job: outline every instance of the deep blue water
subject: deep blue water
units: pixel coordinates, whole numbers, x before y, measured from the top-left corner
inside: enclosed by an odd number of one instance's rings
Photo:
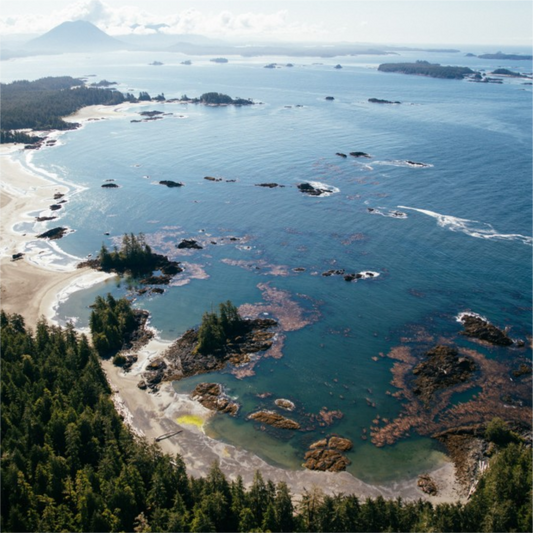
[[[506,80],[502,86],[381,73],[376,70],[380,62],[422,59],[489,70],[501,65],[459,54],[406,53],[401,56],[296,60],[286,58],[232,59],[225,66],[193,58],[191,66],[179,65],[185,57],[168,54],[118,54],[18,60],[3,64],[2,81],[65,74],[117,81],[119,90],[162,92],[169,98],[215,91],[252,99],[263,104],[235,109],[173,104],[151,104],[143,108],[173,114],[155,122],[131,123],[132,117],[94,122],[61,137],[61,145],[32,154],[32,165],[83,188],[61,210],[61,223],[76,231],[58,242],[63,250],[80,258],[94,253],[126,232],[144,232],[155,249],[200,267],[203,274],[185,285],[170,287],[163,295],[138,297],[135,304],[149,310],[162,338],[171,340],[200,322],[203,312],[229,298],[236,304],[262,303],[261,282],[285,291],[309,311],[319,312],[319,320],[287,335],[282,359],[264,359],[255,367],[256,375],[240,381],[228,373],[207,378],[223,383],[243,406],[239,419],[217,416],[208,431],[213,435],[252,450],[274,463],[294,468],[301,464],[303,447],[318,436],[318,430],[281,441],[255,429],[244,416],[271,403],[256,396],[265,392],[293,399],[303,411],[316,413],[324,406],[342,411],[345,417],[330,430],[355,440],[350,471],[368,481],[394,479],[425,470],[441,458],[432,440],[415,437],[381,450],[360,439],[363,428],[369,428],[377,413],[390,419],[399,412],[399,403],[388,395],[391,361],[372,358],[398,344],[403,333],[414,323],[434,334],[456,335],[460,328],[454,318],[460,311],[473,310],[522,338],[531,330],[532,118],[531,87],[518,80]],[[125,294],[128,283],[111,281],[75,294],[58,309],[60,322],[72,317],[84,327],[96,294]],[[348,284],[340,276],[324,277],[319,274],[332,268],[379,273],[379,277]],[[308,197],[295,187],[303,181],[321,182],[335,189],[329,197]],[[208,243],[205,249],[181,256],[174,246],[183,238],[197,238]],[[373,158],[340,158],[335,152],[367,151]],[[168,189],[155,183],[166,178],[185,183],[181,189]],[[179,390],[191,390],[206,375],[179,383]],[[402,101],[401,105],[368,104],[371,97]],[[292,61],[293,68],[263,69],[266,63]],[[266,265],[284,266],[289,276],[273,276]],[[531,64],[505,64],[506,68],[531,72]],[[107,191],[100,184],[113,178],[121,188]],[[264,181],[286,185],[273,190],[254,186]],[[407,165],[407,160],[428,164],[423,169]],[[223,178],[222,182],[206,182],[204,175]],[[147,66],[154,58],[166,63],[160,67]],[[386,216],[395,210],[406,214],[405,218]],[[227,263],[244,260],[249,269]],[[366,405],[369,394],[376,407]]]

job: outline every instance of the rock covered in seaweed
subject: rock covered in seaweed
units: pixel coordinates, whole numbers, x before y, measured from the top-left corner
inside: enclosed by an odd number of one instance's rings
[[[208,409],[229,414],[234,417],[238,412],[240,406],[231,400],[224,392],[221,385],[217,383],[199,383],[191,393],[191,398],[196,400]]]
[[[352,440],[334,435],[328,438],[322,439],[310,445],[310,449],[304,456],[305,460],[304,467],[311,470],[328,471],[338,472],[344,470],[351,462],[346,456],[341,453],[352,449],[353,445]]]
[[[291,419],[285,417],[275,412],[266,410],[262,410],[251,414],[249,418],[269,425],[278,429],[282,429],[299,430],[301,427],[299,423]]]
[[[468,381],[471,377],[472,373],[478,369],[476,363],[468,357],[459,357],[458,350],[454,347],[442,345],[437,345],[426,353],[426,359],[415,367],[412,372],[417,377],[415,381],[414,394],[419,395],[422,400],[427,405],[437,391],[459,383]]]

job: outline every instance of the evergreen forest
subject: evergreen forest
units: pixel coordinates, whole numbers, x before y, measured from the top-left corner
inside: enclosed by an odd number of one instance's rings
[[[123,94],[114,90],[86,86],[83,80],[65,76],[63,77],[47,77],[33,81],[21,80],[6,84],[0,84],[0,104],[2,112],[2,120],[0,134],[0,143],[15,142],[31,142],[27,137],[17,137],[16,129],[47,130],[55,129],[60,130],[76,129],[77,124],[63,121],[62,117],[69,116],[83,107],[93,105],[117,105],[127,101],[133,102],[138,100],[131,94]]]
[[[330,531],[531,531],[531,449],[500,424],[493,424],[489,436],[496,449],[489,468],[480,481],[476,492],[467,503],[433,505],[423,501],[408,502],[379,498],[362,500],[352,495],[325,495],[320,488],[311,488],[296,500],[287,485],[266,480],[257,472],[251,485],[245,488],[241,478],[229,481],[215,463],[203,479],[188,476],[182,457],[164,455],[156,445],[133,436],[116,412],[97,354],[86,336],[76,332],[71,324],[63,329],[40,320],[34,331],[28,329],[20,315],[8,315],[2,311],[0,316],[1,336],[1,530],[6,532],[55,531],[113,532],[202,531]]]

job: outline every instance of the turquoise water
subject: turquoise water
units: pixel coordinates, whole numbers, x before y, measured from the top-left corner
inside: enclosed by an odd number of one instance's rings
[[[97,253],[103,242],[110,246],[125,232],[144,232],[156,250],[187,263],[186,273],[162,295],[137,297],[135,305],[149,310],[161,338],[171,340],[200,322],[203,312],[230,298],[236,305],[263,302],[260,282],[282,290],[317,319],[302,329],[286,333],[283,359],[261,359],[253,376],[241,380],[228,373],[192,378],[176,385],[186,392],[205,379],[223,383],[243,406],[237,419],[217,415],[208,430],[211,435],[250,449],[276,465],[299,468],[305,447],[324,432],[336,432],[354,440],[350,471],[369,482],[397,479],[422,471],[442,460],[441,451],[432,440],[416,436],[380,450],[361,437],[376,415],[393,419],[401,405],[389,396],[391,360],[373,358],[397,345],[404,333],[419,325],[434,334],[453,336],[460,330],[454,316],[471,309],[522,338],[531,330],[531,152],[532,112],[531,87],[509,79],[502,86],[379,73],[379,62],[423,59],[487,69],[499,66],[493,62],[453,55],[409,53],[389,59],[377,57],[293,60],[294,68],[263,69],[268,62],[288,63],[289,58],[231,59],[225,66],[194,59],[191,67],[180,65],[183,56],[156,54],[164,67],[148,67],[155,54],[124,53],[12,61],[3,65],[3,81],[62,74],[91,75],[119,82],[118,90],[146,90],[153,95],[164,92],[167,98],[217,91],[263,103],[254,107],[218,108],[173,104],[151,104],[133,111],[158,110],[173,114],[155,122],[131,123],[131,117],[93,122],[61,137],[61,145],[31,154],[33,166],[84,188],[70,196],[59,221],[76,231],[58,242],[64,251],[80,258]],[[298,433],[289,438],[258,431],[245,417],[259,407],[270,407],[275,397],[291,398],[297,405],[297,416],[324,408],[343,411],[344,417],[332,426]],[[108,282],[77,293],[58,308],[58,318],[86,326],[93,297],[110,291],[119,296],[128,292],[128,281]],[[324,277],[319,274],[332,268],[379,273],[375,278],[347,284],[340,276]],[[321,182],[337,191],[326,197],[308,197],[295,187],[303,181]],[[206,244],[205,249],[181,255],[175,246],[183,238],[197,238]],[[366,151],[372,159],[340,158],[336,153]],[[371,97],[402,101],[396,106],[369,104]],[[174,190],[156,184],[165,178],[186,184]],[[268,190],[254,184],[273,181],[286,187]],[[100,184],[114,178],[120,189],[104,190]],[[422,169],[407,165],[407,160],[428,164]],[[272,266],[281,267],[288,275],[273,275]],[[222,182],[206,182],[204,175],[223,178]],[[531,64],[505,67],[531,71]],[[273,397],[260,400],[257,395],[267,392]],[[401,210],[405,218],[387,216]],[[340,61],[343,70],[331,68]]]

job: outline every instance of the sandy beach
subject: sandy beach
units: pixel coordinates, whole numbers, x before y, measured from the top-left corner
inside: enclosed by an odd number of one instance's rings
[[[170,432],[181,431],[176,435],[159,443],[164,452],[171,454],[179,453],[185,461],[189,474],[195,476],[205,475],[215,460],[219,462],[222,470],[231,479],[241,474],[245,483],[251,483],[255,470],[260,470],[264,478],[287,483],[295,495],[316,485],[328,493],[356,494],[361,497],[382,495],[386,498],[427,499],[434,503],[458,501],[462,492],[455,479],[453,463],[449,463],[430,473],[440,490],[437,496],[429,497],[417,487],[417,478],[382,486],[368,485],[346,472],[338,473],[314,472],[306,470],[290,471],[271,466],[249,451],[208,438],[199,424],[183,423],[184,417],[193,415],[194,420],[207,421],[213,414],[186,395],[175,393],[171,383],[164,383],[156,394],[141,390],[136,386],[148,361],[159,356],[169,344],[154,339],[139,351],[137,362],[127,374],[107,361],[102,363],[113,391],[115,405],[133,431],[153,442],[155,438]],[[35,222],[35,213],[46,213],[56,194],[65,194],[68,199],[69,187],[46,179],[30,172],[12,157],[23,145],[2,145],[0,152],[1,178],[0,197],[0,279],[2,309],[7,312],[21,314],[30,328],[34,328],[41,316],[52,321],[58,300],[79,289],[106,279],[110,275],[86,269],[76,269],[73,261],[63,266],[51,260],[43,249],[35,246],[36,233],[16,231],[15,227],[22,222]],[[67,119],[80,122],[128,115],[130,104],[112,108],[94,106],[83,109]],[[22,253],[22,257],[14,262],[12,255]]]

